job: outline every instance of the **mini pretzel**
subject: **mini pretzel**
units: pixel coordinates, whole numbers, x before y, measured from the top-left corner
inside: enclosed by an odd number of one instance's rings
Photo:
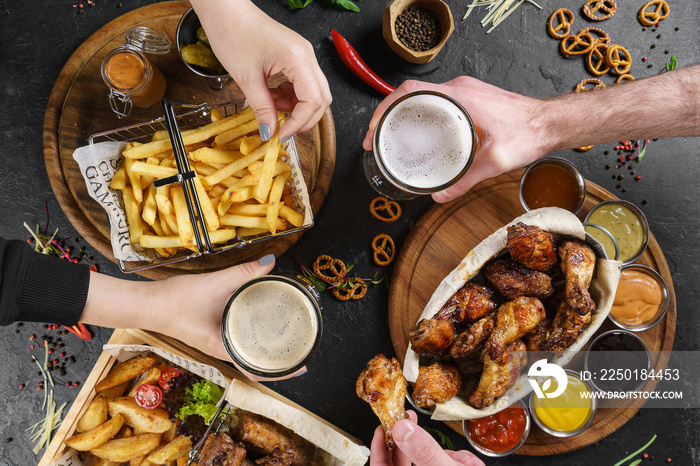
[[[617,10],[617,3],[613,0],[588,0],[583,7],[583,13],[590,19],[594,21],[602,21],[608,19],[614,15]],[[596,15],[599,10],[604,14],[601,16]]]
[[[387,266],[392,262],[395,255],[395,245],[391,237],[386,234],[382,233],[375,236],[372,240],[371,245],[373,252],[373,258],[375,263],[379,266]]]
[[[616,84],[621,84],[627,82],[633,81],[636,79],[630,74],[623,74],[618,77],[616,81]]]
[[[606,51],[608,47],[604,42],[596,42],[590,51],[587,56],[586,66],[590,73],[596,76],[603,76],[610,70],[610,66],[606,63]]]
[[[583,29],[582,28],[581,32],[587,32],[593,36],[597,43],[604,43],[609,46],[611,42],[609,34],[601,29],[596,27],[587,27]]]
[[[641,23],[646,26],[652,26],[664,19],[669,15],[670,7],[666,1],[662,0],[651,0],[642,7],[639,11],[638,18]],[[646,10],[650,7],[656,7],[652,10]]]
[[[602,89],[606,87],[606,86],[600,79],[596,78],[588,78],[581,81],[576,85],[575,92],[577,93],[595,90]],[[593,87],[588,87],[589,85],[593,85]]]
[[[614,44],[607,48],[605,59],[608,65],[612,68],[614,72],[620,75],[626,74],[629,70],[631,66],[631,57],[629,53],[625,48],[618,44]]]
[[[576,35],[567,35],[560,43],[560,50],[563,55],[570,56],[582,55],[588,53],[594,45],[595,40],[591,34],[587,32],[580,32]]]
[[[560,8],[552,13],[547,24],[547,28],[550,36],[556,39],[562,39],[568,35],[570,31],[570,28],[574,20],[574,16],[573,12],[565,8]]]
[[[402,212],[401,206],[396,202],[380,196],[371,201],[370,206],[370,212],[373,217],[384,222],[390,223],[396,221],[401,216]]]
[[[327,282],[334,283],[344,279],[346,272],[346,267],[343,261],[331,257],[327,255],[322,255],[317,258],[313,264],[313,270],[318,278]],[[324,273],[327,269],[332,275]]]
[[[334,287],[332,292],[336,298],[342,301],[346,301],[350,299],[357,300],[365,296],[367,291],[367,287],[363,279],[355,277],[356,278],[345,278],[338,286]]]

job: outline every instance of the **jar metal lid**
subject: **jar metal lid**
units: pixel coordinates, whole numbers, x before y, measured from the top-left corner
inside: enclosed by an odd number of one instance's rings
[[[136,48],[146,53],[162,55],[169,52],[171,45],[170,40],[161,32],[151,28],[143,26],[138,26],[127,31],[125,35],[126,39],[125,44]]]

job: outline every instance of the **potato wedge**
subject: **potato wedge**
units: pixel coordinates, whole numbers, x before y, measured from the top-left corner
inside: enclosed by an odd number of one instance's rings
[[[97,393],[99,393],[129,381],[140,375],[160,363],[155,357],[145,356],[130,359],[119,365],[113,368],[107,376],[96,384],[95,389]]]
[[[68,446],[79,451],[87,451],[92,450],[102,445],[108,441],[118,433],[125,421],[124,417],[118,414],[105,422],[90,430],[73,436],[69,438],[65,439],[64,443]]]
[[[158,408],[150,410],[140,407],[136,402],[133,397],[121,397],[108,401],[109,415],[114,416],[120,413],[124,418],[126,424],[141,432],[150,433],[156,433],[160,434],[169,430],[172,425],[167,413],[164,409]]]
[[[92,462],[91,461],[90,466],[121,466],[121,462],[111,461],[107,459],[101,458],[94,458]]]
[[[124,395],[129,385],[130,381],[127,381],[114,387],[107,389],[99,393],[107,399],[105,400],[110,400]]]
[[[158,367],[153,367],[139,379],[137,383],[130,389],[126,396],[133,397],[138,387],[139,386],[144,383],[155,385],[160,377],[161,373],[161,369]]]
[[[108,407],[106,398],[102,395],[97,395],[92,401],[86,410],[78,421],[76,428],[76,432],[87,432],[106,422],[108,418]]]
[[[92,454],[98,457],[118,462],[124,462],[151,452],[155,450],[160,444],[161,435],[156,433],[144,433],[125,438],[111,440],[96,448],[91,450]]]
[[[159,448],[148,456],[147,460],[160,465],[174,461],[181,457],[188,455],[192,447],[192,443],[189,436],[179,435],[175,439]]]

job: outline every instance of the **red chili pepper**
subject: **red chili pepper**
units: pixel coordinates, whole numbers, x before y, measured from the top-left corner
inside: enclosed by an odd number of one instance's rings
[[[90,341],[92,336],[90,332],[84,324],[80,323],[72,327],[62,326],[67,330],[82,339],[86,341]]]
[[[393,86],[389,85],[371,70],[345,38],[342,37],[334,28],[331,32],[335,46],[342,60],[349,69],[362,80],[376,90],[384,95],[388,95],[396,90]]]

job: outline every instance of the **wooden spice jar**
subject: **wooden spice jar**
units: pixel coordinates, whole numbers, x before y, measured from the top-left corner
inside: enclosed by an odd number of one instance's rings
[[[454,21],[449,6],[441,0],[392,0],[383,11],[383,35],[390,48],[405,60],[411,63],[422,64],[430,62],[442,48],[454,29]],[[435,46],[427,50],[413,50],[402,41],[396,29],[397,21],[400,15],[409,9],[413,8],[419,12],[434,12],[437,16],[440,34]]]

